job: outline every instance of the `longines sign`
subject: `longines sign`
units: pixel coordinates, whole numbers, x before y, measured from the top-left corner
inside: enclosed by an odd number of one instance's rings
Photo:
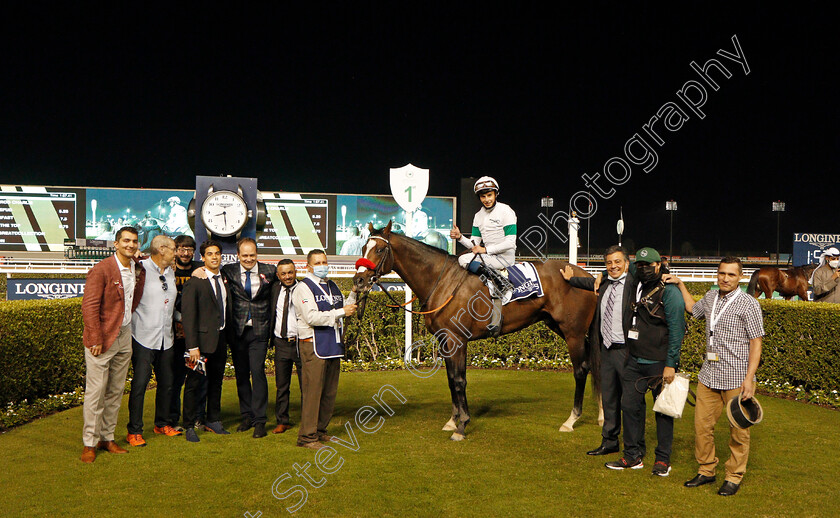
[[[840,234],[824,233],[794,233],[793,254],[793,265],[798,266],[806,264],[818,262],[824,250],[840,243]]]
[[[78,297],[82,297],[84,293],[85,283],[85,279],[41,279],[11,278],[7,280],[7,300],[57,299]]]

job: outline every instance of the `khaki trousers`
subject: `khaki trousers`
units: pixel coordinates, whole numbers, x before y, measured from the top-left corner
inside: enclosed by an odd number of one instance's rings
[[[299,346],[302,370],[301,375],[302,390],[301,415],[298,443],[316,442],[320,434],[325,434],[333,413],[337,392],[340,370],[340,358],[321,359],[316,356],[314,350],[314,342],[299,341]]]
[[[699,474],[706,476],[714,476],[716,467],[719,461],[715,454],[714,428],[727,403],[740,393],[740,388],[729,390],[718,390],[710,388],[698,382],[697,391],[697,401],[695,413],[695,456],[699,466]],[[731,454],[725,465],[725,480],[739,485],[746,470],[750,446],[750,429],[740,429],[730,425],[730,436],[729,445]]]
[[[83,412],[84,421],[83,430],[83,442],[85,446],[94,447],[101,441],[113,441],[118,414],[125,387],[126,377],[132,355],[131,324],[122,327],[114,342],[106,352],[94,357],[88,348],[85,349],[86,375],[86,382]]]

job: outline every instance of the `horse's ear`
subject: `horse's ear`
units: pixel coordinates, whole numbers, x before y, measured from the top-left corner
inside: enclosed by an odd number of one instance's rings
[[[375,230],[371,222],[369,222],[368,225],[368,229],[371,233]]]
[[[385,228],[383,229],[382,234],[386,239],[389,238],[390,233],[392,225],[392,221],[390,219],[389,221]]]

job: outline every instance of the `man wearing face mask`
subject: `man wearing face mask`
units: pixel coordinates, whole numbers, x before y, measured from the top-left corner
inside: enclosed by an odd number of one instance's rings
[[[619,452],[618,436],[621,430],[621,411],[622,381],[627,355],[627,334],[630,330],[632,318],[632,305],[636,291],[637,282],[633,274],[628,271],[629,260],[623,247],[615,245],[608,248],[604,254],[608,277],[601,283],[602,273],[596,278],[590,277],[573,277],[573,269],[568,264],[562,274],[572,287],[598,292],[597,308],[589,331],[590,346],[600,350],[600,383],[604,417],[602,429],[602,440],[599,447],[586,453],[595,456]]]
[[[643,459],[646,452],[645,437],[646,389],[650,387],[655,401],[663,386],[658,381],[673,382],[679,361],[681,346],[685,331],[685,303],[678,287],[671,284],[666,285],[662,282],[661,261],[659,253],[651,247],[644,247],[637,252],[635,265],[638,284],[632,294],[633,300],[631,327],[627,333],[628,355],[623,377],[621,407],[624,426],[624,453],[622,459],[604,464],[608,468],[618,470],[644,468]],[[655,418],[657,429],[657,444],[652,474],[660,476],[668,476],[671,470],[670,457],[673,438],[673,418],[657,412]]]
[[[834,246],[824,252],[820,260],[820,266],[813,272],[810,282],[813,286],[814,302],[840,303],[840,274],[840,250]]]
[[[343,318],[356,313],[356,300],[355,285],[346,301],[335,283],[327,279],[329,268],[324,250],[314,249],[307,254],[307,274],[291,294],[297,319],[298,345],[302,368],[302,403],[300,428],[296,445],[316,450],[323,448],[322,442],[329,442],[332,438],[326,434],[326,429],[332,416],[337,392],[340,369],[340,359],[344,356],[343,333]]]

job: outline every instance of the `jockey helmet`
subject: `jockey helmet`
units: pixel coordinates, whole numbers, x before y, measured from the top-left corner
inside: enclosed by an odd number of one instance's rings
[[[480,195],[488,191],[495,191],[498,195],[499,191],[499,186],[497,181],[493,177],[487,176],[483,176],[477,180],[474,185],[474,191],[476,195]]]

